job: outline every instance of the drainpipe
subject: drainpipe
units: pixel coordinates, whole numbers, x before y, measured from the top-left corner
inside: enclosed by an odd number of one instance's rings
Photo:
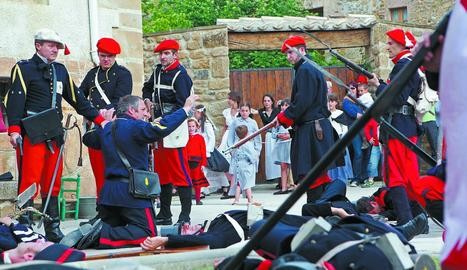
[[[98,37],[98,7],[97,0],[88,0],[89,23],[90,43],[90,55],[91,59],[95,66],[99,66],[98,54],[97,56],[97,51],[94,50],[95,44],[97,43]]]

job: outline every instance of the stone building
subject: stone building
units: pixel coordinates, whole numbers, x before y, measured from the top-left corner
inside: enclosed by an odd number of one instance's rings
[[[70,48],[71,54],[67,56],[59,55],[58,60],[66,65],[73,79],[78,86],[88,70],[94,66],[97,60],[97,52],[92,52],[98,39],[105,36],[112,37],[119,41],[123,51],[117,58],[117,62],[127,67],[132,72],[134,83],[133,93],[140,96],[143,80],[143,57],[141,1],[135,0],[82,0],[78,1],[68,0],[25,0],[21,1],[9,0],[0,1],[0,21],[3,29],[0,34],[0,88],[7,87],[10,76],[10,70],[17,61],[31,58],[34,52],[33,36],[39,28],[48,28],[56,30]],[[65,149],[64,175],[76,173],[79,141],[76,131],[69,133]],[[16,178],[16,170],[14,152],[8,141],[7,133],[1,133],[0,138],[0,173],[12,171]],[[86,151],[84,151],[84,163],[80,173],[82,177],[82,195],[93,195],[95,191],[94,178],[91,171]],[[75,113],[73,109],[65,102],[64,113]],[[83,117],[78,117],[80,127]]]

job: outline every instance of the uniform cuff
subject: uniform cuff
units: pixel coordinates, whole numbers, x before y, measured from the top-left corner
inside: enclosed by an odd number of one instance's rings
[[[285,114],[285,112],[282,112],[278,114],[277,118],[280,124],[284,125],[286,127],[292,126],[294,122],[292,119],[288,118]]]
[[[21,127],[17,125],[12,125],[14,126],[10,126],[8,129],[8,134],[10,135],[12,133],[21,133]]]
[[[99,114],[96,118],[94,118],[93,122],[97,125],[99,125],[100,126],[103,121],[104,123],[105,119],[102,115]]]

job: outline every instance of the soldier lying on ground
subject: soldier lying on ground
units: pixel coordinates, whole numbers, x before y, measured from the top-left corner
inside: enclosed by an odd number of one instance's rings
[[[84,260],[85,254],[77,250],[69,248],[63,245],[55,244],[46,240],[45,237],[40,234],[34,232],[31,228],[19,223],[15,220],[8,217],[0,218],[0,264],[10,264],[24,262],[34,260],[44,260],[55,261],[59,263]]]

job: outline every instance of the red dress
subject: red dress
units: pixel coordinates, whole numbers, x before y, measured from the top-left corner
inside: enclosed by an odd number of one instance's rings
[[[202,170],[202,166],[206,166],[207,164],[206,150],[206,146],[204,138],[199,134],[189,135],[189,140],[186,146],[188,158],[188,161],[190,169],[190,176],[192,179],[192,183],[195,188],[207,187],[209,184]]]

